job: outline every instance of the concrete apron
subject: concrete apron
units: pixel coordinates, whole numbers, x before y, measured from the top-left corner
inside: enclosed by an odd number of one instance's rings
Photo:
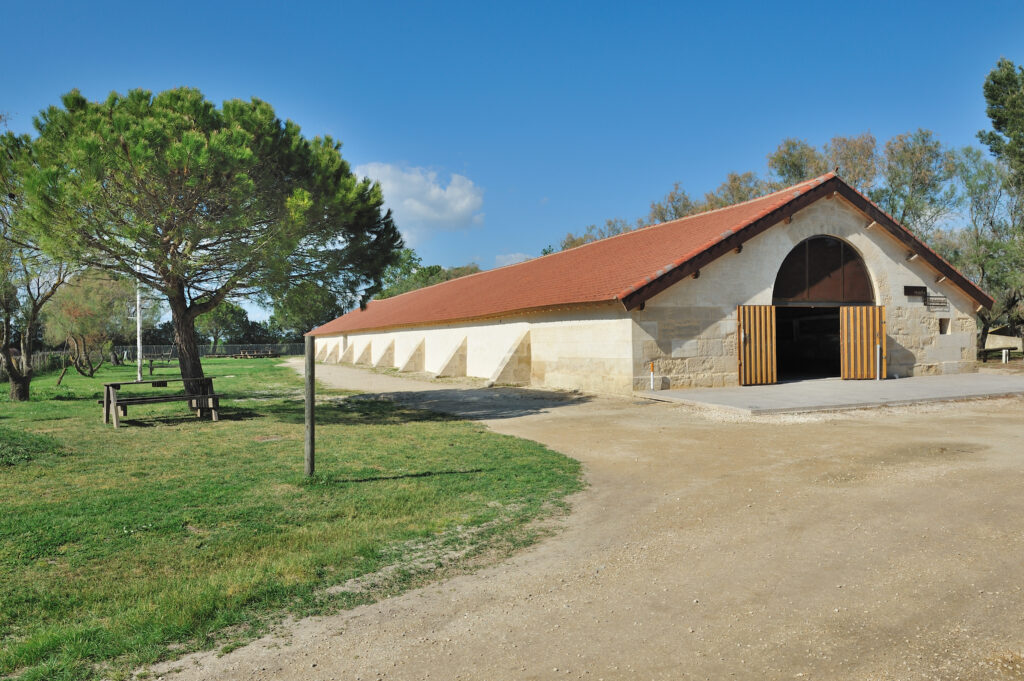
[[[639,391],[635,395],[648,399],[723,409],[750,415],[831,411],[985,398],[1004,397],[1024,394],[1024,375],[976,374],[926,376],[881,380],[846,380],[831,378],[785,382],[771,385],[719,388],[706,388],[681,390]]]

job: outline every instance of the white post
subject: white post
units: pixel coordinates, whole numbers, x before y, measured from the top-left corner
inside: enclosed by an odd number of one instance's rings
[[[876,344],[876,380],[880,381],[882,377],[881,374],[882,370],[881,363],[882,356],[880,344]]]
[[[142,340],[141,335],[142,331],[141,312],[141,285],[137,280],[136,311],[137,350],[137,381],[141,382],[143,379],[142,368],[143,364],[142,351]]]
[[[654,369],[654,364],[652,360],[650,363],[650,389],[652,392],[655,388]]]
[[[1004,348],[1002,354],[1002,363],[1006,364],[1009,360],[1009,349]]]

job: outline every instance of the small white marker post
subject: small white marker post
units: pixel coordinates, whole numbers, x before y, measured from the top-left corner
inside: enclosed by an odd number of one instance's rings
[[[655,388],[654,377],[654,364],[652,360],[650,363],[650,389],[652,392]]]
[[[1002,352],[1002,363],[1005,364],[1009,362],[1009,349],[1005,348],[1004,348]]]
[[[305,336],[305,475],[309,477],[314,475],[315,469],[315,344],[315,338],[311,336]]]

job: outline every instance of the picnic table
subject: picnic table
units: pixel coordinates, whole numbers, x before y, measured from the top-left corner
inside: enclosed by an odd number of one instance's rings
[[[221,396],[216,394],[213,389],[213,377],[188,379],[180,378],[161,378],[139,381],[128,381],[104,383],[102,404],[103,408],[103,424],[109,423],[112,417],[114,428],[119,427],[119,416],[126,416],[128,406],[182,401],[189,402],[189,408],[195,410],[197,417],[201,418],[204,412],[209,411],[213,421],[218,421],[219,400]],[[201,394],[191,395],[185,393],[137,395],[118,394],[123,386],[132,386],[147,385],[153,388],[167,388],[172,383],[199,382]]]
[[[248,358],[276,358],[280,357],[280,353],[268,352],[244,352],[243,352],[230,355],[230,357],[238,359],[239,358],[245,359]]]

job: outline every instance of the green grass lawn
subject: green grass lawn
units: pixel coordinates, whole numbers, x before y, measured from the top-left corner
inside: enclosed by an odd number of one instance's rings
[[[274,360],[204,360],[223,400],[220,423],[197,419],[183,402],[133,407],[119,430],[101,423],[101,381],[134,379],[134,367],[110,367],[93,380],[69,375],[59,388],[51,374],[33,381],[31,402],[18,404],[0,396],[0,678],[60,680],[126,676],[137,667],[196,649],[237,645],[285,614],[304,615],[351,607],[502,556],[535,538],[539,530],[529,522],[564,507],[563,497],[581,487],[578,463],[532,442],[491,433],[479,425],[378,401],[341,399],[342,393],[321,390],[317,416],[317,476],[308,482],[303,475],[303,407],[300,378]],[[169,376],[177,372],[171,367],[156,371]]]

